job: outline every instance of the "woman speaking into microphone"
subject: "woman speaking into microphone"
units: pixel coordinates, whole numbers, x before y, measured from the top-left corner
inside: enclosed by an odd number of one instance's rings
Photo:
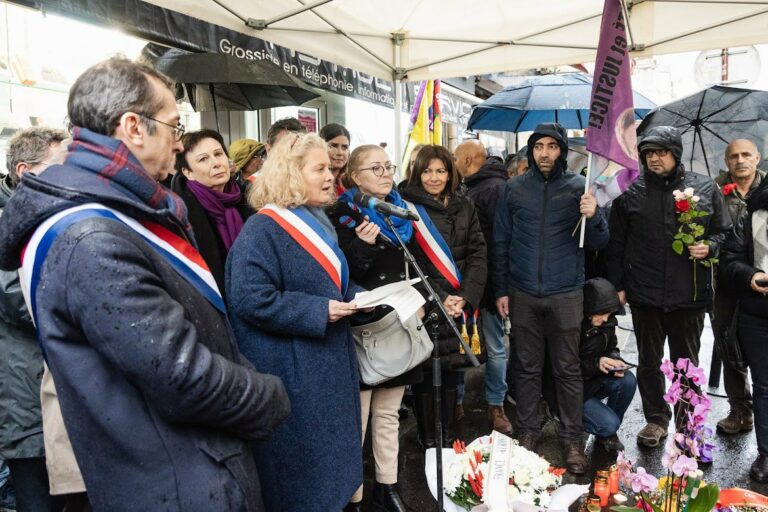
[[[405,208],[404,202],[393,186],[394,167],[385,151],[377,145],[365,145],[357,148],[351,153],[346,172],[347,183],[356,185],[341,194],[329,214],[338,234],[340,245],[350,266],[350,275],[354,282],[368,289],[373,289],[386,284],[405,280],[409,274],[406,261],[395,234],[385,222],[383,215],[374,209],[354,204],[355,195],[359,193]],[[404,512],[406,508],[397,491],[399,408],[406,386],[422,381],[421,366],[373,387],[361,383],[361,413],[364,439],[369,415],[371,422],[372,443],[376,469],[376,479],[372,499],[378,510]],[[414,242],[412,222],[392,216],[391,220],[396,231],[412,253],[419,250]],[[375,322],[393,311],[388,305],[376,308],[367,322]],[[362,501],[363,491],[362,485],[353,498],[354,507]]]
[[[416,256],[448,313],[461,322],[463,315],[469,320],[480,304],[486,280],[486,246],[474,205],[459,189],[459,176],[453,164],[453,157],[447,149],[438,145],[427,145],[420,150],[415,160],[408,182],[401,185],[401,195],[410,209],[414,209],[421,219],[415,223],[416,239],[421,249]],[[442,393],[443,447],[450,447],[455,439],[455,418],[458,386],[463,378],[463,372],[457,369],[467,364],[466,357],[460,354],[460,342],[441,316],[438,338],[433,340],[441,357],[442,379]],[[425,448],[435,447],[431,362],[422,365],[425,374],[423,381],[413,387],[415,409],[420,441]]]

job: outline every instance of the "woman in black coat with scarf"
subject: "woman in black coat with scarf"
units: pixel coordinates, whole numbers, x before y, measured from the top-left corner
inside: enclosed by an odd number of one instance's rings
[[[394,166],[383,149],[375,145],[364,145],[355,149],[350,156],[345,175],[346,182],[357,185],[343,192],[328,213],[337,231],[339,243],[350,267],[350,277],[357,284],[369,290],[388,284],[405,280],[409,277],[406,260],[394,234],[386,224],[382,215],[370,208],[359,208],[354,205],[353,196],[359,190],[380,200],[405,207],[400,195],[393,187]],[[360,383],[362,413],[363,437],[365,437],[366,425],[370,416],[374,457],[376,461],[376,481],[371,502],[381,510],[404,512],[406,508],[396,488],[397,476],[399,409],[406,385],[416,384],[423,379],[421,367],[417,367],[374,387]],[[413,236],[413,224],[409,221],[391,217],[395,229],[413,254],[419,251]],[[366,319],[361,312],[355,320],[358,325],[378,321],[393,310],[388,306],[379,306]],[[363,498],[362,485],[353,498],[349,510],[356,510]],[[418,313],[423,317],[423,309]]]
[[[422,233],[416,238],[419,245],[425,244],[429,246],[415,255],[449,314],[460,322],[464,313],[468,319],[479,306],[484,290],[487,271],[486,246],[474,204],[459,189],[459,176],[454,167],[452,154],[443,146],[427,145],[420,150],[414,164],[408,182],[400,187],[402,196],[417,212],[424,222],[423,228],[432,233]],[[442,393],[443,447],[450,447],[455,439],[455,415],[459,383],[463,380],[463,371],[455,369],[467,365],[466,357],[459,352],[460,342],[440,317],[439,335],[436,340],[442,363]],[[425,374],[423,381],[413,387],[415,408],[420,442],[426,448],[435,447],[431,362],[427,361],[422,367]],[[428,255],[443,254],[442,265],[440,258],[428,257]]]
[[[230,175],[228,157],[222,137],[217,131],[204,129],[199,131],[187,133],[182,137],[183,151],[176,156],[176,173],[171,183],[171,189],[181,197],[187,207],[189,220],[193,228],[199,252],[208,266],[222,294],[224,294],[224,268],[229,249],[252,211],[245,201],[244,195],[236,180]]]

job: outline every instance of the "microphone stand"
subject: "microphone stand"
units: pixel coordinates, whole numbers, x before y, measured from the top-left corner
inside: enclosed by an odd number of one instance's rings
[[[435,421],[436,461],[436,488],[438,512],[444,512],[443,501],[442,440],[443,436],[442,427],[441,390],[442,386],[441,377],[441,365],[437,340],[439,316],[433,310],[429,317],[432,328],[433,349],[431,358],[433,375],[433,402]],[[463,347],[467,358],[474,367],[478,367],[480,363],[462,337],[453,319],[447,312],[443,304],[429,282],[426,276],[403,241],[388,215],[383,215],[386,224],[394,234],[403,252],[408,263],[415,269],[426,289],[428,294],[428,298],[434,301],[445,320]]]

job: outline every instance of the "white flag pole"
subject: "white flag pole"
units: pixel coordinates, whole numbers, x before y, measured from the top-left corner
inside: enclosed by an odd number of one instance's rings
[[[587,172],[586,176],[584,193],[586,194],[589,190],[592,171],[593,159],[593,155],[590,151],[588,153]],[[582,248],[584,247],[585,238],[586,222],[586,218],[583,214],[580,220],[581,224],[580,229],[580,234],[579,247]]]

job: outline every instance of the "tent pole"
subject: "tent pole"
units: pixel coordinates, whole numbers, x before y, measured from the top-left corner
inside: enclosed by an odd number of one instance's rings
[[[402,104],[403,100],[402,89],[402,79],[405,78],[401,62],[402,54],[403,34],[393,34],[392,39],[394,56],[393,54],[394,66],[393,74],[394,92],[394,145],[392,159],[399,164],[402,160],[403,145],[402,134]],[[401,169],[400,172],[404,173],[406,169]]]

